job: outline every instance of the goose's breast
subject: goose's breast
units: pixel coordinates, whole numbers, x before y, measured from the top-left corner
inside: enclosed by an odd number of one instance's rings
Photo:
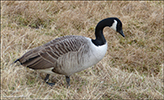
[[[101,60],[103,60],[101,59],[105,56],[107,49],[107,43],[103,45],[99,46],[97,46],[94,44],[93,43],[91,40],[91,39],[88,38],[88,39],[90,42],[90,56],[88,58],[88,65],[86,62],[86,67],[87,65],[91,66],[97,63]]]

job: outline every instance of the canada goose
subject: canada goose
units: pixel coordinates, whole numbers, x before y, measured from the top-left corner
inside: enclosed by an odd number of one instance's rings
[[[46,83],[52,86],[55,83],[50,83],[48,82],[50,73],[51,74],[55,74],[54,73],[65,75],[67,84],[67,86],[70,86],[70,76],[75,73],[83,70],[97,63],[104,57],[107,50],[107,43],[104,37],[103,32],[104,27],[108,26],[113,29],[119,33],[124,37],[124,35],[122,29],[122,25],[121,21],[118,18],[114,17],[110,17],[112,18],[107,18],[100,21],[97,25],[95,29],[95,33],[96,39],[91,39],[87,37],[81,36],[77,36],[73,35],[60,37],[53,40],[43,45],[30,50],[31,51],[26,52],[23,56],[13,62],[16,63],[18,60],[21,64],[22,65],[32,69],[47,73],[47,75],[45,79],[44,79]]]

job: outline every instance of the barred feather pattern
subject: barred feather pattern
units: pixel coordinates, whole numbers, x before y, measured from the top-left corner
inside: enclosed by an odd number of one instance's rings
[[[40,70],[51,68],[52,68],[52,71],[59,74],[68,75],[68,76],[74,73],[82,70],[90,66],[84,66],[88,61],[91,55],[92,51],[90,48],[90,42],[86,37],[80,36],[76,36],[72,35],[70,36],[64,36],[53,40],[43,45],[30,50],[26,53],[20,58],[19,59],[20,63],[24,66],[26,66],[33,69]]]

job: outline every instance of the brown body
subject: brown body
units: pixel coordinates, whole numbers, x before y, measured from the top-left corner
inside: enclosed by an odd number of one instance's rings
[[[67,75],[69,76],[77,71],[81,71],[80,70],[76,70],[78,66],[79,67],[83,67],[83,65],[87,59],[85,59],[85,55],[86,57],[90,51],[88,41],[85,37],[81,36],[64,36],[51,41],[43,45],[30,50],[26,53],[20,58],[18,59],[21,64],[30,68],[37,70],[42,70],[52,68],[52,71],[59,74]],[[71,73],[69,70],[70,68],[72,71]],[[84,68],[80,68],[78,69],[82,69]]]

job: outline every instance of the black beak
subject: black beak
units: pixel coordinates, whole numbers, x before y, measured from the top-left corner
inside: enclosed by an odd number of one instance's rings
[[[118,32],[123,36],[124,37],[126,36],[124,35],[122,30]]]

